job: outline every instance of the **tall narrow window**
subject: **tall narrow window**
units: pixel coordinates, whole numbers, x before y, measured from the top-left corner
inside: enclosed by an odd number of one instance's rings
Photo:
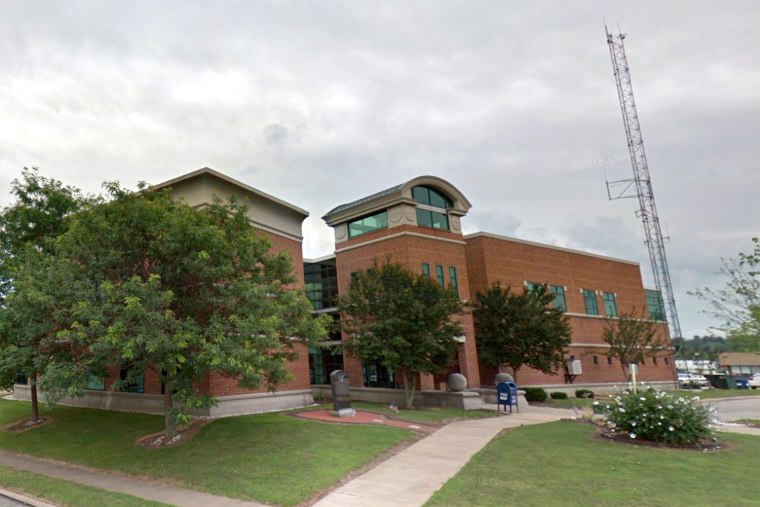
[[[616,297],[614,293],[604,292],[603,297],[605,312],[606,316],[617,317],[618,315],[618,311],[616,301]]]
[[[453,293],[458,297],[459,295],[458,287],[457,272],[455,267],[449,267],[450,287]]]
[[[650,320],[662,321],[666,321],[664,306],[661,293],[657,290],[645,289],[646,303]]]
[[[443,266],[439,265],[436,265],[436,274],[437,280],[440,286],[443,287],[445,283],[444,279],[444,275]]]
[[[590,289],[583,289],[583,294],[586,312],[586,314],[591,315],[599,315],[599,311],[596,296],[595,291]]]
[[[564,312],[567,311],[567,306],[565,294],[565,290],[563,286],[551,285],[550,288],[551,291],[554,295],[554,299],[552,302],[552,308],[559,309]]]
[[[425,276],[429,277],[430,275],[430,265],[427,263],[423,263],[422,266],[422,272]]]

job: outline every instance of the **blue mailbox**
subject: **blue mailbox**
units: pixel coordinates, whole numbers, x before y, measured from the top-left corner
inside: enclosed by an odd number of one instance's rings
[[[508,406],[511,415],[514,405],[519,413],[519,409],[517,391],[517,387],[515,383],[511,382],[502,382],[497,385],[497,410],[500,412],[502,404],[505,408],[505,413]]]

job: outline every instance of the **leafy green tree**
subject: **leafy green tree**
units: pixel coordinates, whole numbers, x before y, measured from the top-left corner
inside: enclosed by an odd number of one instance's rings
[[[271,390],[291,377],[287,362],[295,358],[294,342],[311,343],[325,338],[323,319],[312,319],[309,304],[293,275],[292,262],[286,253],[272,253],[270,243],[250,226],[245,207],[235,202],[217,202],[198,210],[172,199],[167,191],[155,191],[143,185],[137,193],[125,191],[117,183],[106,184],[110,199],[75,217],[69,230],[59,240],[57,255],[82,268],[80,274],[89,290],[84,297],[64,302],[72,308],[73,324],[57,334],[59,340],[79,344],[90,352],[92,365],[130,367],[128,376],[113,387],[123,388],[148,369],[156,373],[164,387],[165,434],[170,438],[176,435],[176,424],[187,420],[187,409],[211,406],[216,400],[202,387],[202,379],[213,372],[239,380],[240,387],[251,388],[267,385]],[[80,387],[85,380],[73,364],[63,363],[49,366],[50,376],[78,378]]]
[[[719,289],[704,288],[695,290],[691,294],[708,303],[710,309],[704,312],[724,322],[720,329],[727,334],[729,350],[740,352],[760,352],[760,238],[756,237],[751,239],[754,244],[752,253],[740,253],[738,258],[721,259],[720,273],[728,278],[725,286]]]
[[[59,263],[51,257],[56,239],[67,230],[71,215],[83,209],[87,201],[76,188],[65,186],[59,181],[42,177],[36,168],[24,168],[21,178],[13,181],[11,191],[15,201],[0,212],[0,387],[8,388],[14,384],[16,374],[24,372],[30,383],[33,421],[39,421],[38,392],[40,376],[53,356],[71,350],[55,341],[55,332],[65,326],[65,316],[59,312],[57,303],[64,292],[73,288],[64,281],[64,275],[70,271],[70,267]]]
[[[378,360],[387,368],[400,373],[405,391],[407,409],[412,407],[416,385],[417,374],[438,374],[451,364],[457,349],[456,336],[462,334],[462,326],[452,317],[462,311],[462,306],[457,296],[427,276],[413,274],[399,265],[389,263],[366,271],[357,272],[353,277],[348,294],[340,299],[339,308],[342,315],[341,323],[343,331],[351,335],[344,345],[348,352],[362,360]]]
[[[526,289],[520,294],[513,293],[510,287],[503,288],[497,281],[484,293],[477,293],[473,308],[477,337],[477,344],[479,356],[484,363],[497,368],[505,365],[510,367],[516,381],[520,369],[525,366],[547,373],[552,373],[564,365],[564,349],[571,344],[572,329],[562,310],[548,307],[555,297],[545,285],[539,284]]]
[[[647,357],[653,357],[663,350],[667,349],[669,345],[667,337],[657,332],[657,325],[654,321],[648,320],[644,312],[638,313],[634,312],[628,313],[622,313],[616,318],[606,318],[606,323],[602,335],[603,341],[609,345],[607,356],[617,359],[626,378],[630,380],[629,364],[639,364]]]

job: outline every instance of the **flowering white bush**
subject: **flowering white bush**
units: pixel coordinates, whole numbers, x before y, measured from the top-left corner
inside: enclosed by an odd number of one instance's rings
[[[670,444],[695,444],[704,439],[713,439],[714,435],[709,426],[715,419],[713,409],[701,403],[698,397],[689,398],[675,397],[665,392],[649,388],[643,388],[635,392],[629,388],[615,396],[610,404],[594,403],[596,411],[606,415],[608,427],[616,432],[627,433],[630,438]]]

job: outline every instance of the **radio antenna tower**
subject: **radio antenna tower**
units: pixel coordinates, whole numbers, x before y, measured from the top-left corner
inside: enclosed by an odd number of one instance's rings
[[[682,338],[681,332],[660,223],[657,213],[642,135],[638,117],[624,44],[625,34],[612,35],[605,24],[605,30],[613,68],[634,178],[607,183],[608,195],[610,199],[631,198],[638,198],[639,208],[636,213],[641,220],[649,253],[655,287],[663,297],[671,338]],[[611,192],[611,188],[621,188],[614,197]]]

